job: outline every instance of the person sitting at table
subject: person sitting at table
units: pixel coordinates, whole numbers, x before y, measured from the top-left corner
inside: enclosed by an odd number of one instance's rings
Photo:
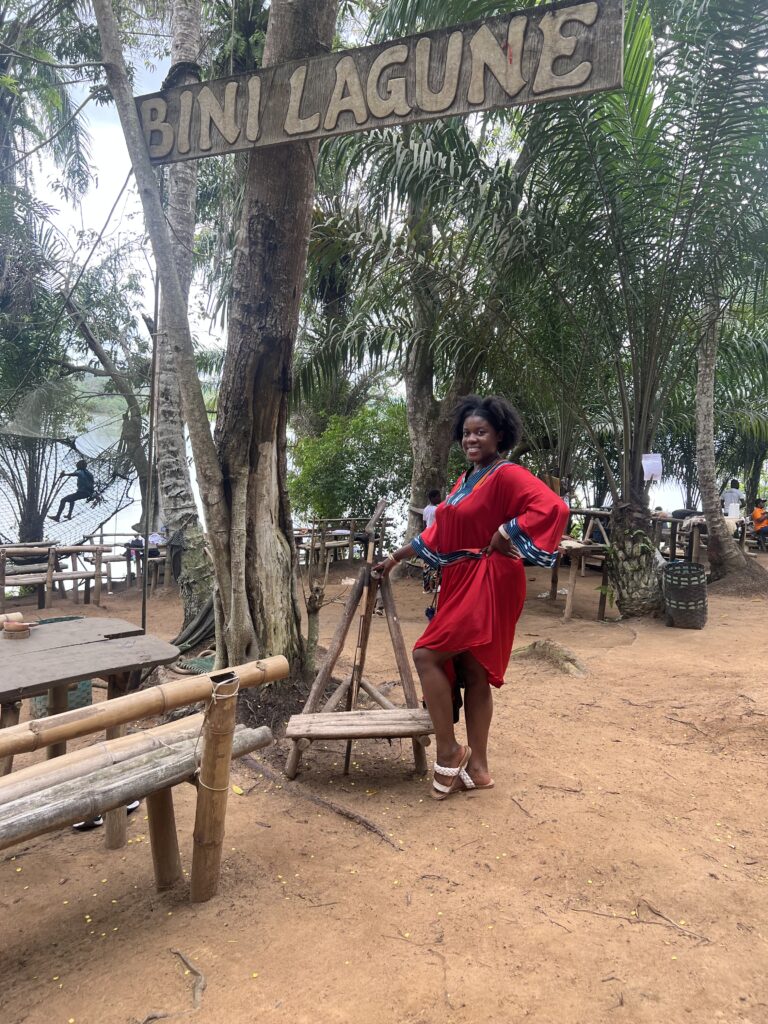
[[[745,502],[746,498],[745,494],[740,488],[740,484],[739,480],[734,478],[730,482],[730,486],[724,490],[721,496],[721,502],[725,515],[734,517],[738,516],[741,505]]]
[[[768,546],[768,513],[765,509],[765,499],[757,498],[754,509],[751,514],[755,536],[760,550],[765,551]]]

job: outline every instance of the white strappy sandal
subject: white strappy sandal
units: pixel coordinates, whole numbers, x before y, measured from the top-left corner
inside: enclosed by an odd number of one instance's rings
[[[444,767],[436,763],[433,770],[435,776],[439,774],[451,779],[451,783],[447,785],[439,782],[433,777],[432,787],[430,794],[434,800],[443,800],[462,788],[474,788],[474,784],[466,769],[471,756],[471,750],[469,746],[465,746],[461,762],[457,767]]]

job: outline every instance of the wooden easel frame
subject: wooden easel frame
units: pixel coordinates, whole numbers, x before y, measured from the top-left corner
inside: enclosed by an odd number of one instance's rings
[[[403,709],[399,709],[363,677],[371,622],[379,597],[382,603],[406,702],[406,708],[415,711],[421,709],[389,579],[381,579],[372,572],[372,565],[376,526],[384,511],[385,503],[381,501],[365,529],[368,538],[366,563],[360,570],[339,623],[329,646],[326,658],[314,681],[301,715],[325,714],[335,711],[346,696],[346,712],[339,712],[341,720],[345,713],[355,711],[360,689],[378,705],[382,716],[388,712],[402,714]],[[323,702],[324,694],[342,650],[354,617],[359,611],[359,631],[351,677],[338,685],[328,699]],[[311,745],[309,738],[291,739],[291,747],[284,772],[290,780],[296,777],[303,751]],[[420,774],[426,773],[427,765],[424,747],[430,742],[429,735],[412,736],[415,771]],[[354,734],[344,735],[342,722],[338,738],[346,738],[345,775],[349,770]]]

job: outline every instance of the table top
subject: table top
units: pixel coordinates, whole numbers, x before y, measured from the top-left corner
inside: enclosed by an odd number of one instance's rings
[[[124,620],[96,617],[42,624],[33,628],[29,639],[13,641],[0,637],[0,704],[45,693],[49,688],[96,677],[104,678],[112,674],[171,663],[179,656],[179,650],[171,644],[142,633],[140,627]]]

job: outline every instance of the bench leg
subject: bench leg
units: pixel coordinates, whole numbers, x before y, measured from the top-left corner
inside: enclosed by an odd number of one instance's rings
[[[19,701],[0,705],[0,729],[17,725],[19,721],[21,705]],[[13,762],[13,753],[0,758],[0,777],[10,774]]]
[[[607,598],[607,593],[609,577],[608,572],[608,562],[606,557],[603,563],[601,582],[601,589],[597,617],[598,621],[604,621],[605,617]]]
[[[550,592],[549,599],[554,603],[557,599],[559,576],[559,570],[561,559],[561,554],[558,552],[551,570]]]
[[[47,711],[49,716],[55,715],[64,712],[68,710],[68,685],[53,687],[48,691],[48,700]],[[66,753],[67,749],[67,744],[65,740],[48,746],[46,750],[46,758],[51,759],[60,756]]]
[[[172,786],[147,796],[148,822],[156,885],[158,891],[169,889],[182,878],[182,870],[175,819]]]
[[[579,567],[579,556],[572,552],[571,557],[571,563],[569,577],[568,591],[563,618],[564,621],[568,621],[572,618],[574,596]]]
[[[126,845],[127,837],[127,812],[124,806],[107,812],[105,816],[105,845],[107,849],[119,849]],[[108,699],[123,695],[127,690],[130,673],[120,673],[108,678]],[[125,735],[126,727],[124,723],[110,727],[105,730],[107,740]]]
[[[46,607],[46,589],[45,584],[39,584],[37,587],[37,604],[38,610],[44,610]]]
[[[88,578],[84,582],[85,585],[84,602],[86,605],[90,605],[91,601],[91,582]]]

